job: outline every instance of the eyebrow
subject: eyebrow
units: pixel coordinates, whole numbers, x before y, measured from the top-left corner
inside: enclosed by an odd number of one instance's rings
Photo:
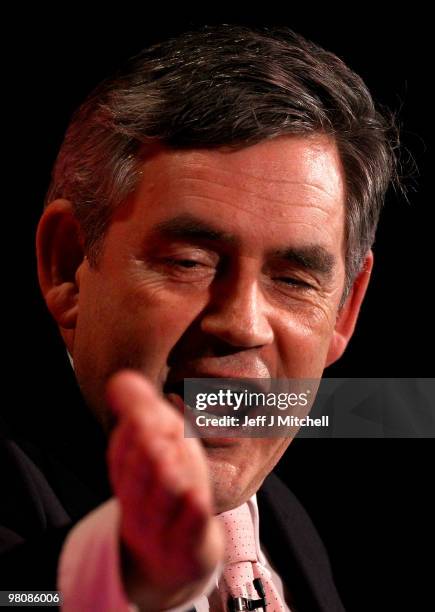
[[[234,234],[220,230],[206,222],[186,213],[159,223],[153,229],[153,233],[171,239],[202,240],[206,241],[219,242],[230,245],[235,245],[240,242]],[[336,263],[334,255],[321,245],[309,245],[298,247],[286,247],[273,250],[268,253],[268,257],[285,261],[326,277],[331,276]]]
[[[219,230],[205,222],[189,214],[183,214],[166,221],[157,224],[154,228],[153,232],[165,237],[171,238],[188,239],[207,240],[226,243],[233,245],[237,243],[237,239],[235,235],[230,233]]]
[[[311,245],[302,247],[293,247],[275,250],[271,252],[271,256],[278,259],[284,260],[310,271],[320,274],[325,277],[331,277],[333,271],[336,263],[336,257],[323,247],[319,245]]]

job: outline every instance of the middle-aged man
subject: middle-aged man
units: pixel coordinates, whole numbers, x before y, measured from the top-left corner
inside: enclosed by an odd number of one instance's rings
[[[320,378],[325,367],[341,357],[352,334],[373,266],[371,248],[381,205],[395,166],[388,122],[378,113],[362,80],[333,55],[287,30],[270,31],[221,26],[188,33],[145,50],[96,90],[74,116],[58,157],[37,235],[38,273],[45,301],[60,330],[91,419],[69,445],[64,439],[61,450],[34,438],[30,444],[11,433],[3,435],[2,456],[25,484],[26,504],[35,508],[32,526],[17,527],[12,511],[1,511],[2,588],[38,588],[60,588],[66,610],[124,610],[134,603],[142,610],[224,610],[233,597],[243,606],[258,598],[251,581],[261,576],[269,610],[342,610],[325,551],[306,514],[286,487],[271,472],[292,440],[288,438],[184,438],[180,384],[187,377],[258,378]],[[246,529],[249,558],[238,558],[230,543]],[[69,390],[56,397],[56,411],[65,419]],[[102,484],[105,438],[111,494]],[[10,489],[8,509],[19,507],[19,495]],[[81,498],[93,487],[94,499],[77,510]],[[67,496],[71,473],[75,479],[75,499]],[[78,420],[80,399],[73,394]]]

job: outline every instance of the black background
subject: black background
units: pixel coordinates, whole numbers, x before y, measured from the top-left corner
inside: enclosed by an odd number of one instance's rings
[[[433,152],[429,132],[432,127],[433,101],[431,90],[432,73],[430,17],[417,11],[411,14],[399,11],[382,19],[374,8],[335,13],[316,9],[247,11],[218,14],[210,9],[207,15],[179,16],[168,10],[165,18],[139,12],[126,4],[92,19],[75,5],[73,14],[24,14],[9,20],[10,37],[4,59],[5,100],[9,107],[3,118],[3,135],[11,130],[10,144],[2,143],[9,165],[4,177],[4,213],[8,221],[3,227],[4,260],[3,277],[6,294],[5,339],[10,328],[14,330],[4,349],[12,364],[5,383],[14,385],[20,398],[32,393],[22,382],[22,374],[43,357],[46,348],[45,333],[46,317],[37,289],[33,248],[35,230],[51,168],[72,112],[99,80],[113,71],[123,60],[151,42],[199,23],[230,22],[258,25],[287,25],[336,53],[363,77],[378,102],[399,112],[403,143],[419,168],[407,181],[409,202],[393,193],[388,195],[375,246],[375,270],[357,330],[344,358],[328,372],[329,376],[370,377],[421,377],[433,374],[433,340],[429,337],[433,311],[432,232],[432,174]],[[424,574],[433,564],[428,538],[434,514],[430,494],[432,475],[432,440],[295,440],[282,462],[281,472],[310,513],[329,549],[342,598],[348,610],[385,610],[408,605],[410,610],[422,610],[433,607],[422,591],[430,584]],[[422,560],[426,551],[430,560]]]

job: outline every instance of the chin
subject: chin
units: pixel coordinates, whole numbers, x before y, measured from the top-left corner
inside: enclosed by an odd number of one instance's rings
[[[220,448],[206,448],[211,485],[213,490],[214,508],[215,513],[218,514],[232,509],[247,501],[257,490],[246,472],[231,461],[231,450],[228,448],[224,449]]]

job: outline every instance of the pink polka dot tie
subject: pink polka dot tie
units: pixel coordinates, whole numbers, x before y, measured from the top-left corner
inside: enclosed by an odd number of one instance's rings
[[[226,537],[226,541],[223,574],[219,580],[218,587],[224,611],[229,610],[228,601],[230,597],[241,597],[258,600],[260,597],[255,588],[253,582],[254,578],[260,578],[266,595],[267,607],[267,612],[282,612],[286,610],[267,569],[259,563],[256,550],[254,526],[250,510],[247,503],[216,516],[223,524]]]

